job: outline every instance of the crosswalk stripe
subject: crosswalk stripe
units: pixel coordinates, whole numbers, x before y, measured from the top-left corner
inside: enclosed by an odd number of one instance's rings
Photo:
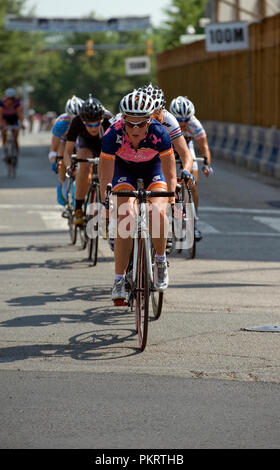
[[[63,231],[67,230],[67,224],[66,219],[61,218],[61,213],[57,211],[46,211],[42,212],[42,211],[31,210],[26,212],[29,214],[34,214],[39,215],[43,222],[45,226],[48,230],[53,230],[57,231],[59,230]]]
[[[248,214],[261,214],[278,215],[280,218],[280,210],[278,209],[269,209],[263,208],[265,209],[247,208],[234,208],[230,207],[208,206],[200,206],[199,208],[199,212],[210,212],[227,213]]]
[[[211,225],[204,221],[200,220],[199,219],[198,227],[201,232],[207,234],[216,234],[221,233],[220,231],[215,228]]]
[[[280,232],[280,218],[264,217],[255,216],[253,219],[277,231],[278,232]]]

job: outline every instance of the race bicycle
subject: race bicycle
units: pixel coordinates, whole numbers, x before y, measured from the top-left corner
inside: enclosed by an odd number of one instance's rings
[[[72,244],[76,243],[78,230],[79,232],[82,249],[88,248],[88,259],[93,261],[93,266],[97,264],[98,242],[99,235],[98,232],[98,218],[97,214],[100,201],[100,187],[98,179],[97,168],[99,157],[93,158],[81,159],[74,154],[72,155],[71,174],[74,176],[69,176],[68,199],[67,206],[69,231]],[[84,216],[84,223],[78,226],[74,224],[75,202],[75,199],[73,187],[75,180],[75,170],[77,170],[80,163],[89,163],[93,164],[93,169],[92,180],[86,196],[83,208]],[[95,221],[92,227],[91,221]]]
[[[154,285],[154,280],[155,252],[152,243],[149,231],[149,212],[147,204],[152,197],[173,197],[175,192],[161,191],[148,191],[144,189],[144,183],[142,179],[137,179],[137,191],[112,191],[112,195],[119,197],[132,197],[136,199],[137,203],[137,209],[135,229],[133,237],[133,248],[131,254],[130,261],[126,273],[126,288],[128,295],[127,302],[120,300],[114,302],[116,306],[129,306],[132,312],[134,309],[136,331],[138,335],[139,349],[144,352],[147,341],[149,313],[149,302],[151,296],[152,302],[152,306],[155,319],[159,318],[161,314],[163,303],[163,292],[158,291]],[[107,186],[106,210],[109,210],[108,203],[110,194]]]
[[[181,188],[178,192],[179,197],[177,202],[182,205],[182,231],[183,237],[179,240],[174,237],[174,230],[172,230],[173,239],[172,240],[172,246],[178,246],[178,242],[180,242],[177,251],[179,254],[183,250],[186,252],[187,258],[192,259],[196,258],[196,246],[197,242],[195,236],[195,223],[198,219],[193,199],[191,190],[189,186],[189,178],[185,176],[184,172],[181,172],[181,176],[176,179],[181,186]],[[207,157],[197,157],[192,161],[197,162],[203,162],[204,168],[209,166]],[[174,221],[174,217],[172,220]]]
[[[18,160],[18,150],[15,138],[13,131],[19,129],[19,125],[9,125],[4,127],[7,133],[7,138],[6,143],[3,148],[4,148],[4,160],[6,164],[8,173],[8,177],[13,178],[17,177],[16,176],[16,171]]]

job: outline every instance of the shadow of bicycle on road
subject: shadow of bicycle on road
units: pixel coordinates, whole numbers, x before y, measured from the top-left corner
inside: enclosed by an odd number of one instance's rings
[[[58,344],[50,342],[43,344],[36,344],[13,346],[0,349],[0,362],[13,362],[22,360],[38,358],[44,360],[51,360],[59,358],[70,358],[83,361],[118,359],[122,357],[127,357],[138,353],[136,332],[134,328],[134,317],[122,308],[100,306],[83,311],[79,314],[64,314],[57,313],[46,315],[35,315],[15,318],[0,323],[0,327],[38,327],[65,324],[66,329],[68,324],[80,324],[82,331],[83,325],[91,323],[102,327],[94,330],[87,331],[70,337],[67,344]],[[51,335],[56,336],[57,330]],[[129,341],[133,341],[133,346]]]
[[[45,361],[49,361],[61,359],[73,359],[79,361],[101,361],[119,359],[138,354],[140,352],[137,348],[137,341],[135,338],[135,331],[127,328],[122,330],[114,329],[92,331],[88,331],[74,336],[70,338],[68,343],[64,344],[49,343],[21,345],[17,346],[11,346],[0,349],[0,363],[9,363],[18,361],[22,361],[30,359],[39,359]],[[130,343],[131,340],[136,343],[132,347]]]

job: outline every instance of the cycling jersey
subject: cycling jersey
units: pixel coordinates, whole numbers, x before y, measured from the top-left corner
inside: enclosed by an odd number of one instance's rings
[[[199,120],[194,116],[193,115],[186,124],[187,128],[187,130],[186,131],[182,131],[182,134],[186,137],[191,139],[198,140],[203,137],[206,137],[206,133],[204,128]]]
[[[60,138],[63,141],[67,140],[66,139],[67,132],[70,126],[71,122],[71,118],[68,114],[64,113],[59,116],[56,120],[52,129],[52,134],[56,137]]]
[[[162,124],[166,129],[169,134],[171,141],[183,135],[182,131],[179,124],[177,120],[170,112],[165,109],[164,110],[164,116]]]
[[[102,141],[102,147],[101,158],[115,161],[113,181],[112,182],[114,189],[135,189],[138,177],[143,179],[145,188],[148,189],[159,187],[166,189],[167,187],[166,181],[162,172],[161,163],[161,158],[170,157],[173,153],[171,140],[166,130],[157,120],[153,120],[149,126],[147,133],[143,140],[140,142],[137,150],[134,149],[125,131],[123,120],[121,119],[112,124],[105,134]]]
[[[134,149],[125,131],[123,120],[121,119],[112,124],[103,137],[101,158],[113,160],[116,155],[127,162],[141,163],[149,161],[158,155],[162,158],[163,157],[170,156],[173,152],[170,138],[166,130],[159,122],[154,119],[152,121],[148,128],[148,131],[144,139],[141,141],[137,150]]]
[[[2,115],[3,119],[10,125],[14,125],[18,124],[18,116],[17,109],[21,106],[21,102],[19,100],[15,99],[14,98],[13,103],[11,107],[7,107],[7,99],[5,96],[0,102],[0,107],[3,108]]]
[[[106,111],[101,125],[99,129],[99,135],[93,136],[88,132],[85,124],[84,124],[79,116],[75,117],[72,121],[66,136],[67,141],[76,142],[78,135],[82,137],[87,141],[92,143],[96,142],[96,143],[100,142],[106,130],[109,128],[110,124],[109,119],[111,119],[113,115],[108,111]]]
[[[199,120],[194,116],[193,116],[186,122],[187,129],[182,131],[183,134],[187,142],[188,147],[193,159],[193,161],[196,157],[193,140],[197,141],[202,138],[207,136],[204,128]],[[194,161],[192,167],[192,171],[197,171],[198,169],[198,165],[196,161]]]

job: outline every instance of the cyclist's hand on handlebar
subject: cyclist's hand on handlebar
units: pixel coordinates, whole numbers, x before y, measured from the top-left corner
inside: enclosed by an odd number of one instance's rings
[[[185,184],[195,185],[195,178],[193,174],[186,170],[183,170],[181,174],[181,179],[185,181],[187,183]]]
[[[66,167],[66,176],[71,177],[73,177],[75,172],[75,166],[71,165],[70,165]]]
[[[207,156],[202,157],[204,158],[204,164],[202,168],[202,171],[206,177],[208,177],[213,174],[213,170],[209,163],[208,158]]]
[[[213,168],[209,165],[204,165],[202,168],[202,170],[205,176],[208,177],[212,175],[213,173]]]

